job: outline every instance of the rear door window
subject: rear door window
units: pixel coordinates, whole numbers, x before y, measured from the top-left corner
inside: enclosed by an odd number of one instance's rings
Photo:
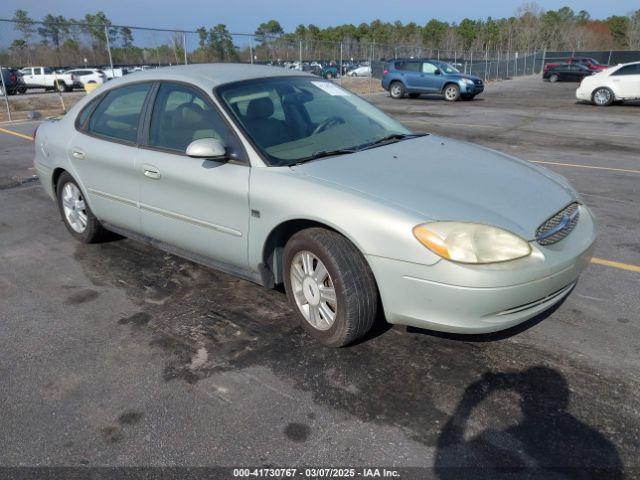
[[[127,142],[135,143],[137,139],[139,120],[145,100],[151,85],[144,83],[125,86],[110,91],[105,96],[92,115],[89,122],[88,131],[93,134]]]
[[[640,64],[637,64],[633,65],[629,65],[622,67],[612,74],[612,75],[621,76],[632,75],[636,75],[640,74]]]
[[[437,66],[429,62],[424,62],[422,65],[422,71],[423,73],[434,74],[438,68]]]

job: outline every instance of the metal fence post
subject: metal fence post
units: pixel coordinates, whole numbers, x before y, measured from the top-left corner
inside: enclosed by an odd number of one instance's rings
[[[612,54],[612,50],[610,50],[608,59],[607,64],[609,65],[611,64]]]
[[[535,50],[534,49],[533,55],[533,59],[532,74],[533,76],[536,72],[535,73],[536,64],[536,55],[537,51]]]
[[[523,72],[523,76],[526,76],[526,72],[527,58],[527,54],[525,54],[524,59],[524,65]]]
[[[370,55],[369,64],[370,68],[369,83],[369,93],[372,93],[372,88],[373,68],[373,42],[370,46]]]
[[[485,64],[484,77],[485,83],[487,80],[488,62],[488,49],[486,49],[485,52]]]
[[[184,62],[186,66],[188,63],[187,51],[186,32],[183,32],[183,40],[184,58]]]
[[[11,122],[13,121],[12,119],[10,107],[8,99],[8,92],[5,83],[3,71],[2,70],[3,68],[0,64],[0,77],[2,85],[2,90],[6,106],[9,121]]]
[[[342,78],[344,73],[343,68],[343,45],[341,41],[340,44],[340,67],[339,84],[342,85]]]
[[[303,68],[303,63],[302,44],[302,40],[299,40],[299,59],[300,69],[302,72]]]
[[[518,52],[515,52],[514,59],[514,77],[517,77],[518,75],[517,63],[518,57]]]
[[[500,52],[499,49],[497,53],[496,72],[496,82],[499,78],[500,58]]]
[[[469,72],[470,76],[472,74],[473,60],[473,50],[471,50],[470,53],[470,61]]]
[[[109,36],[108,32],[108,28],[105,24],[104,29],[105,37],[109,60],[112,78],[114,78],[115,77],[114,72],[112,56],[110,48]]]
[[[546,46],[543,50],[543,52],[541,64],[541,71],[544,71],[544,67],[546,59]]]
[[[250,53],[250,64],[252,64],[254,63],[253,46],[253,38],[254,37],[250,36],[250,41],[249,45]]]

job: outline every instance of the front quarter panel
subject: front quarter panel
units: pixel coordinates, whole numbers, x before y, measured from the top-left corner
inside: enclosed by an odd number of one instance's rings
[[[265,243],[270,234],[278,225],[291,220],[307,220],[322,223],[344,235],[364,254],[396,259],[428,265],[436,264],[441,259],[421,245],[413,236],[412,227],[428,220],[411,211],[406,211],[399,207],[385,204],[378,199],[356,191],[301,174],[288,167],[252,168],[250,184],[250,200],[252,215],[250,224],[249,257],[250,267],[257,272],[263,262]],[[255,216],[259,211],[259,219]]]

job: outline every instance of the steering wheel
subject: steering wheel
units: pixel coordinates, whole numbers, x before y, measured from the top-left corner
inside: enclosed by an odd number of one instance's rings
[[[313,136],[324,131],[334,126],[345,123],[345,121],[342,117],[336,116],[331,116],[320,122],[317,126],[312,133]]]

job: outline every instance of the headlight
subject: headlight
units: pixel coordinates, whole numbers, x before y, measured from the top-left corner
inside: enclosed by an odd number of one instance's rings
[[[467,79],[462,79],[462,82],[466,84],[467,85],[474,85],[474,84],[473,80]]]
[[[419,225],[413,228],[413,233],[417,240],[432,251],[443,258],[457,262],[479,264],[483,264],[508,261],[528,256],[531,252],[531,248],[528,242],[509,232],[499,228],[481,224],[457,222],[434,222]]]

